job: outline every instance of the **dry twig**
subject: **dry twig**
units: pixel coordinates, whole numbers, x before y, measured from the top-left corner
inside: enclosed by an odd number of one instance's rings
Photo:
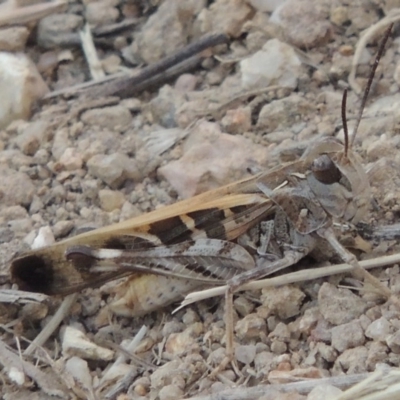
[[[0,27],[13,25],[20,24],[25,24],[34,21],[36,21],[50,14],[62,11],[67,5],[67,1],[59,0],[60,1],[46,2],[42,3],[24,7],[16,7],[14,3],[9,1],[0,5]]]
[[[362,374],[341,376],[318,379],[313,379],[305,380],[301,382],[297,382],[285,384],[260,385],[252,387],[240,387],[223,391],[213,394],[202,396],[197,396],[185,399],[186,400],[255,400],[262,397],[275,396],[279,393],[283,393],[296,392],[300,394],[307,394],[315,387],[321,385],[332,385],[341,388],[347,388],[369,377],[369,373]]]
[[[0,291],[0,303],[15,303],[17,302],[22,304],[29,303],[38,302],[42,302],[46,300],[49,296],[42,294],[23,291],[11,289],[4,289]]]
[[[365,379],[347,390],[336,399],[334,400],[383,400],[396,399],[400,398],[400,369],[391,369],[386,366],[382,367],[378,368]]]
[[[63,320],[69,313],[72,306],[75,302],[78,295],[79,294],[75,293],[65,297],[62,303],[57,311],[52,318],[43,329],[39,334],[23,353],[25,355],[31,355],[37,347],[41,347],[47,340],[57,328]]]
[[[93,81],[55,92],[50,93],[43,98],[46,99],[52,98],[61,95],[70,95],[85,94],[91,97],[101,97],[117,95],[121,98],[129,97],[149,87],[149,85],[159,84],[172,78],[168,70],[173,67],[176,67],[187,62],[186,69],[198,64],[202,59],[202,57],[192,57],[210,47],[229,42],[229,38],[223,34],[214,34],[202,38],[158,62],[143,68],[139,74],[135,75],[132,73],[120,73],[106,77],[97,81]]]
[[[340,264],[336,265],[303,270],[296,272],[283,275],[277,277],[250,282],[240,287],[237,291],[256,290],[268,287],[274,287],[292,283],[312,280],[328,276],[352,271],[352,267],[348,264]],[[173,312],[175,312],[188,305],[195,302],[209,298],[226,294],[227,286],[221,286],[219,287],[213,288],[191,293],[186,296],[181,305]],[[369,260],[360,261],[360,264],[363,268],[368,269],[380,267],[400,262],[400,253],[388,256],[384,256]]]

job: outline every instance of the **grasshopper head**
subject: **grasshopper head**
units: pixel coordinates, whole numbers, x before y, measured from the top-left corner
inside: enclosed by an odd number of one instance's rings
[[[371,197],[370,188],[367,176],[363,168],[359,157],[338,140],[334,138],[327,137],[317,143],[308,150],[303,156],[303,158],[309,166],[307,177],[307,181],[311,190],[327,213],[336,219],[343,219],[352,223],[357,223],[367,214],[371,201]]]

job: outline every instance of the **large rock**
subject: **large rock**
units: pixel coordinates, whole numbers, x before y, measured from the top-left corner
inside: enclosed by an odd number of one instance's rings
[[[15,119],[27,119],[30,117],[33,104],[39,99],[43,97],[49,90],[47,86],[41,77],[35,66],[25,54],[20,53],[14,54],[6,52],[0,52],[0,128],[4,128]]]
[[[250,170],[258,168],[265,163],[268,153],[266,149],[255,145],[249,140],[241,136],[237,136],[221,133],[217,124],[202,121],[192,132],[184,144],[184,154],[179,160],[170,162],[158,170],[159,174],[171,184],[181,197],[186,198],[207,190],[213,189],[243,177]]]

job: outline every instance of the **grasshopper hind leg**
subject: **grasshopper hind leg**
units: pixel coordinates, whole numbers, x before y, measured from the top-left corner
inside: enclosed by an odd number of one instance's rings
[[[215,376],[215,374],[225,369],[228,364],[232,363],[234,370],[237,370],[234,359],[234,336],[233,307],[233,294],[240,286],[247,282],[259,279],[281,270],[295,264],[310,252],[314,246],[314,239],[310,236],[304,236],[303,239],[309,242],[310,247],[304,247],[288,246],[288,249],[284,253],[283,257],[272,262],[270,262],[266,257],[255,269],[244,272],[234,277],[227,282],[228,288],[225,294],[225,313],[226,335],[226,357],[218,367],[213,371],[212,375]]]
[[[231,362],[235,370],[234,357],[234,334],[233,311],[233,294],[239,287],[248,282],[260,279],[286,268],[295,264],[312,251],[317,244],[318,238],[311,234],[304,235],[298,232],[293,228],[283,212],[278,209],[273,219],[261,223],[259,228],[258,247],[256,251],[258,254],[256,267],[252,269],[239,274],[227,281],[228,288],[225,294],[226,355],[225,359],[221,363],[212,374],[213,375],[221,371]]]

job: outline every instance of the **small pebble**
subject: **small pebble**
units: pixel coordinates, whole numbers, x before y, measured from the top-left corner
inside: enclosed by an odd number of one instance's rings
[[[253,362],[256,355],[256,347],[253,345],[239,345],[235,347],[235,356],[236,360],[242,363],[247,365]]]
[[[62,351],[65,356],[75,356],[80,357],[84,359],[109,361],[113,359],[114,355],[114,352],[106,348],[101,347],[90,341],[88,337],[84,333],[77,329],[69,326],[62,330]]]
[[[359,321],[355,320],[348,323],[337,326],[332,328],[332,345],[337,351],[342,352],[349,348],[363,345],[365,341],[364,333]]]
[[[385,341],[389,335],[393,333],[393,328],[389,321],[386,318],[382,317],[374,321],[367,327],[365,332],[365,336],[371,339],[378,341]]]
[[[242,339],[260,338],[260,334],[266,334],[266,324],[265,320],[261,318],[256,314],[249,314],[242,319],[237,322],[235,327],[235,331],[238,337]]]

